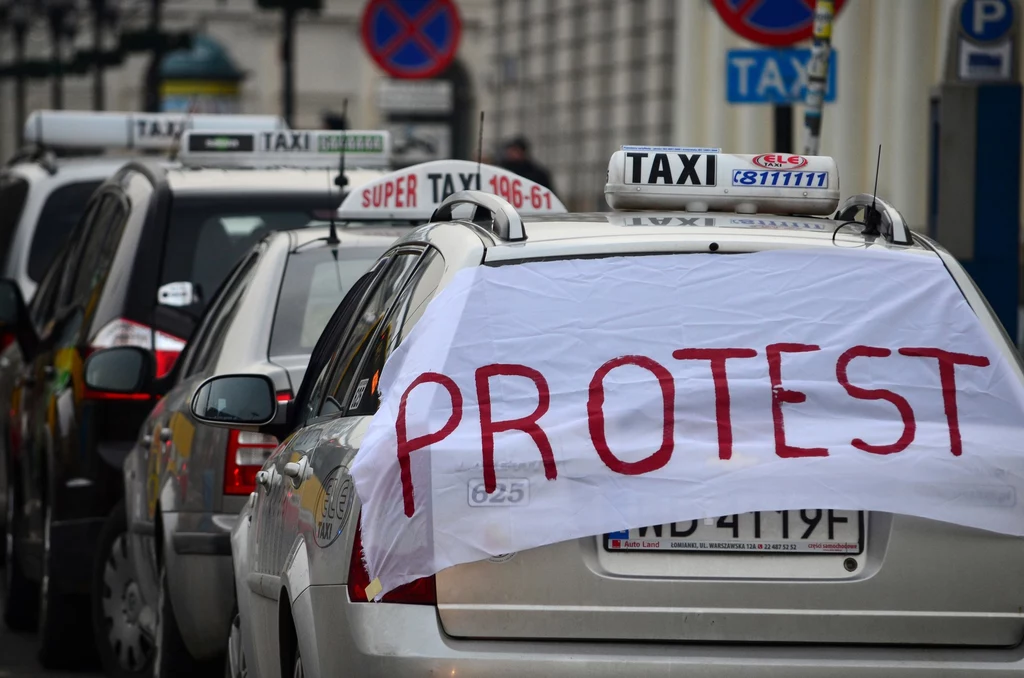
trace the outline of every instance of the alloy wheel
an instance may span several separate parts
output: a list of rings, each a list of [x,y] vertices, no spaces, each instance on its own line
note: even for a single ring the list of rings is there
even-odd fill
[[[242,641],[240,625],[240,615],[236,614],[232,622],[228,643],[228,656],[229,678],[248,678],[248,674],[245,656]]]
[[[137,583],[128,553],[126,535],[119,535],[112,544],[111,551],[104,565],[102,606],[104,618],[107,624],[107,639],[121,668],[129,672],[137,672],[144,668],[154,648],[146,623],[149,612]]]

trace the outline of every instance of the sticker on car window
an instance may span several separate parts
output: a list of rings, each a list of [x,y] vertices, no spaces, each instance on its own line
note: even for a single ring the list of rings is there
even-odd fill
[[[359,381],[351,399],[349,405],[349,411],[354,410],[358,408],[361,403],[368,381],[369,380],[365,378]]]

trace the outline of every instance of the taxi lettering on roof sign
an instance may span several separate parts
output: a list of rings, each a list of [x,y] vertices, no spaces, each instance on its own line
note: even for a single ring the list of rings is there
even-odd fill
[[[415,165],[390,173],[350,193],[339,208],[338,217],[342,219],[365,219],[369,218],[422,220],[427,219],[446,197],[464,190],[479,190],[495,194],[507,200],[521,214],[549,214],[566,212],[566,208],[552,191],[530,180],[498,167],[462,160],[438,160]]]
[[[784,154],[739,155],[719,153],[719,149],[707,148],[624,146],[610,158],[605,193],[609,206],[616,210],[647,210],[728,211],[747,214],[759,213],[829,215],[837,209],[840,198],[838,168],[833,158],[822,156],[799,156]]]
[[[185,166],[212,166],[261,167],[286,165],[309,168],[338,168],[344,138],[346,167],[384,167],[390,164],[391,140],[389,132],[381,130],[366,131],[296,130],[245,131],[233,130],[224,132],[188,132],[184,134],[180,159]]]
[[[24,142],[48,147],[71,148],[115,148],[170,149],[186,130],[228,130],[252,133],[261,130],[274,130],[288,127],[280,117],[265,115],[221,115],[203,114],[190,116],[176,113],[145,113],[41,110],[32,112],[26,119],[24,130]]]

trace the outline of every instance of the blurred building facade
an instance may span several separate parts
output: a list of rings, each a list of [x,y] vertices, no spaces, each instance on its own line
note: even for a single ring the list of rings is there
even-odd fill
[[[348,99],[348,124],[353,127],[377,127],[382,121],[380,86],[386,75],[367,57],[360,39],[360,21],[365,0],[324,0],[321,13],[302,12],[298,15],[294,45],[295,103],[294,127],[315,128],[325,126],[325,118],[340,116],[343,100]],[[259,10],[255,0],[163,0],[163,25],[166,30],[192,29],[216,42],[243,73],[236,96],[238,111],[245,113],[281,113],[281,12]],[[483,16],[492,9],[489,0],[459,0],[463,34],[457,60],[447,76],[458,83],[457,93],[469,125],[461,138],[446,141],[465,155],[476,146],[475,116],[469,110],[477,111],[485,71],[475,67],[489,62],[490,33],[483,30]],[[134,54],[122,65],[105,72],[106,107],[110,110],[141,110],[144,93],[144,80],[151,56]],[[14,120],[14,86],[11,80],[0,80],[0,159],[15,151],[19,122]],[[92,75],[65,77],[64,107],[68,109],[92,109]],[[28,37],[28,59],[48,59],[50,54],[50,40],[45,21],[37,20]],[[26,110],[52,107],[50,80],[29,80]],[[107,0],[120,6],[124,22],[145,25],[151,0]],[[74,45],[91,46],[91,23],[83,15]],[[0,35],[0,63],[10,63],[12,46],[7,34]],[[175,99],[174,105],[180,109],[181,83],[163,89]]]
[[[360,40],[360,18],[366,0],[325,0],[321,14],[299,14],[295,47],[295,127],[319,127],[348,100],[351,127],[389,126],[409,163],[437,153],[476,157],[478,111],[485,110],[484,149],[489,158],[499,155],[501,141],[520,133],[530,141],[535,158],[551,170],[558,193],[572,209],[605,209],[602,193],[608,155],[624,143],[718,146],[730,152],[753,153],[775,151],[771,106],[726,104],[724,59],[728,48],[754,46],[734,35],[713,10],[710,0],[457,0],[464,26],[457,61],[445,78],[447,89],[435,87],[412,101],[448,101],[457,122],[447,131],[426,116],[382,109],[381,102],[407,98],[367,56]],[[897,204],[914,227],[923,228],[926,213],[929,95],[942,73],[949,16],[957,0],[849,0],[836,22],[833,45],[838,55],[837,100],[825,109],[822,152],[838,158],[843,194],[871,191],[878,145],[883,146],[879,193]],[[237,94],[239,110],[248,113],[281,112],[280,13],[257,10],[255,0],[164,0],[165,26],[170,29],[193,28],[217,41],[243,73]],[[148,56],[135,56],[106,75],[107,108],[139,110]],[[0,157],[14,151],[13,84],[0,80]],[[91,108],[91,77],[67,78],[65,107]],[[44,58],[50,53],[45,25],[39,21],[29,40],[29,57]],[[49,81],[30,82],[28,109],[50,107]],[[129,19],[144,19],[149,0],[120,0]],[[794,147],[802,148],[802,106],[794,114]],[[87,46],[92,40],[85,20],[76,40]],[[0,40],[0,63],[10,60],[9,40]]]
[[[719,147],[735,153],[774,152],[773,113],[768,105],[731,105],[726,102],[726,51],[731,48],[758,47],[734,35],[713,9],[710,0],[494,0],[487,28],[492,31],[494,132],[505,136],[521,132],[534,141],[535,158],[552,169],[556,186],[565,204],[581,209],[606,209],[601,193],[609,155],[622,144],[663,144]],[[842,193],[871,192],[879,143],[883,146],[878,193],[896,203],[914,228],[923,229],[926,218],[929,98],[943,71],[949,19],[957,0],[848,0],[832,31],[838,66],[836,102],[825,107],[821,153],[834,156],[839,163]],[[794,107],[794,150],[803,147],[803,106]]]

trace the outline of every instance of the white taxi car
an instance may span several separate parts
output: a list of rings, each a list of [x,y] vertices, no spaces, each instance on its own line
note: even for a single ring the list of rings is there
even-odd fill
[[[525,216],[504,198],[478,191],[459,192],[442,202],[430,222],[399,241],[377,263],[371,288],[342,302],[348,316],[327,331],[307,372],[294,430],[267,462],[231,536],[240,613],[229,646],[232,676],[732,676],[1024,676],[1020,516],[1016,418],[1024,411],[1024,375],[1018,355],[968,275],[942,247],[910,231],[897,209],[869,194],[840,201],[837,166],[830,158],[739,156],[708,149],[625,147],[611,157],[606,194],[612,213]],[[208,423],[283,435],[272,423],[274,386],[256,374],[211,378],[193,401],[193,417]],[[731,352],[718,361],[701,347],[716,344]],[[836,360],[834,337],[853,342]],[[926,339],[960,351],[920,348]],[[824,375],[809,376],[829,356]]]

